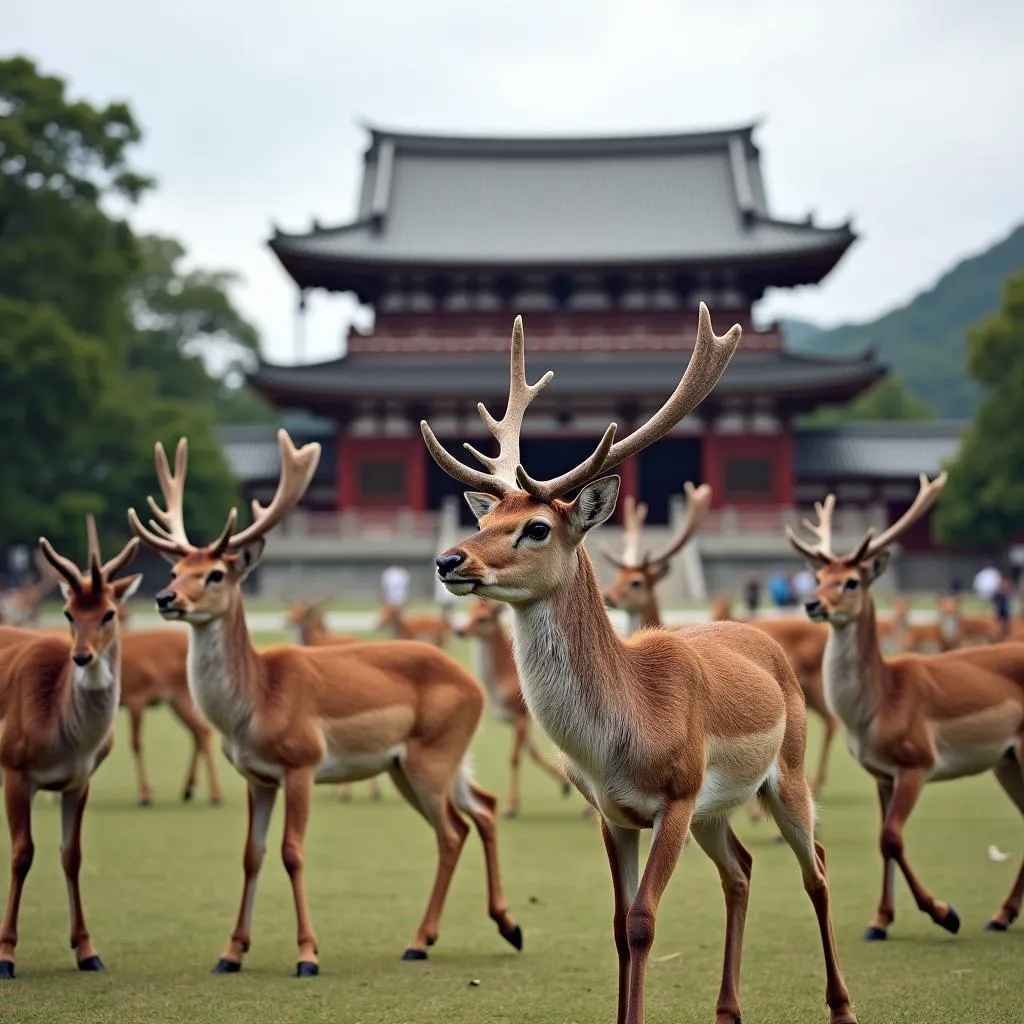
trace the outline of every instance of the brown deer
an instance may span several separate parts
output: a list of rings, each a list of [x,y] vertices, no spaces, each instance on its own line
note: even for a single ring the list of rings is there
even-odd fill
[[[437,938],[443,903],[469,829],[463,814],[472,819],[483,842],[487,872],[489,912],[503,938],[520,950],[523,934],[509,914],[500,881],[494,797],[474,784],[468,764],[469,748],[484,710],[485,694],[467,671],[433,645],[401,641],[309,647],[286,645],[258,652],[246,627],[241,584],[261,560],[266,534],[294,508],[308,487],[321,453],[315,442],[297,450],[284,430],[278,431],[282,473],[269,507],[252,504],[253,524],[235,533],[236,511],[232,508],[219,538],[204,547],[191,544],[184,529],[182,505],[187,464],[187,441],[179,441],[173,475],[161,445],[156,445],[156,468],[166,508],[149,499],[155,517],[146,528],[131,508],[128,517],[135,535],[173,562],[172,581],[155,599],[161,617],[190,625],[189,687],[201,711],[222,735],[225,754],[248,783],[249,825],[243,861],[245,881],[236,926],[213,972],[236,973],[250,944],[255,889],[277,791],[284,790],[285,816],[282,858],[292,885],[297,918],[298,977],[319,974],[317,945],[305,894],[303,848],[314,784],[366,780],[387,770],[400,793],[434,828],[438,845],[438,867],[427,910],[402,958],[422,961]]]
[[[418,640],[436,645],[443,648],[447,643],[453,631],[450,620],[450,608],[445,605],[440,616],[425,615],[407,616],[399,606],[384,604],[375,628],[388,632],[396,639]]]
[[[208,779],[210,804],[219,805],[222,797],[213,744],[214,731],[200,713],[189,691],[187,673],[188,634],[180,629],[158,629],[145,631],[124,631],[122,637],[121,704],[130,714],[131,744],[136,771],[139,807],[147,807],[152,805],[152,793],[145,767],[142,742],[143,715],[149,708],[165,703],[192,737],[192,749],[181,799],[187,803],[193,798],[200,759],[205,763]]]
[[[610,624],[583,538],[614,513],[619,477],[600,475],[663,437],[713,389],[740,341],[739,325],[718,339],[702,302],[693,356],[673,394],[652,418],[618,443],[612,423],[589,458],[554,480],[538,481],[520,463],[520,431],[526,407],[553,376],[549,371],[533,386],[525,382],[523,320],[517,316],[512,335],[509,399],[503,419],[495,420],[481,404],[478,411],[500,448],[493,458],[466,446],[487,472],[465,466],[443,448],[425,421],[420,426],[431,456],[448,474],[471,489],[466,496],[479,521],[479,531],[437,557],[438,576],[452,594],[484,596],[512,605],[514,646],[524,696],[531,715],[565,754],[568,778],[599,812],[616,897],[613,927],[619,962],[618,1024],[642,1024],[645,980],[658,906],[690,831],[719,869],[725,895],[727,921],[723,972],[716,1012],[717,1024],[739,1022],[738,975],[752,858],[729,826],[728,814],[757,794],[766,802],[795,853],[818,920],[826,967],[826,996],[831,1024],[856,1021],[835,951],[823,848],[814,839],[813,803],[803,772],[807,720],[802,695],[782,649],[763,633],[740,623],[721,623],[677,631],[647,630],[623,641]],[[653,827],[649,858],[640,877],[639,834]]]
[[[0,623],[12,626],[31,627],[38,623],[45,599],[58,583],[59,576],[37,549],[34,553],[34,559],[39,578],[34,582],[26,583],[4,595],[0,599]]]
[[[689,481],[684,486],[687,497],[686,515],[680,527],[667,545],[655,554],[641,550],[642,533],[647,514],[646,503],[637,504],[631,496],[626,497],[623,510],[624,542],[621,553],[617,554],[603,544],[600,550],[604,557],[619,570],[615,580],[604,592],[604,601],[610,608],[624,610],[628,614],[630,634],[642,628],[661,628],[662,622],[655,586],[670,572],[673,557],[682,549],[697,530],[711,500],[712,492],[707,484],[696,487]]]
[[[520,785],[520,768],[523,749],[538,766],[560,784],[564,795],[571,793],[571,787],[561,770],[541,753],[531,733],[531,720],[523,697],[511,643],[501,621],[502,604],[481,599],[473,603],[467,623],[455,631],[457,636],[476,639],[478,669],[477,674],[487,693],[492,712],[498,720],[513,727],[514,737],[512,752],[509,797],[504,817],[511,818],[518,816],[521,804]]]
[[[870,587],[888,567],[891,545],[931,508],[947,481],[945,472],[931,482],[922,474],[918,496],[901,518],[876,537],[870,530],[853,551],[841,557],[831,549],[831,522],[835,501],[833,494],[817,505],[817,524],[808,524],[816,543],[806,543],[789,530],[789,541],[816,571],[819,586],[805,607],[813,621],[828,623],[830,631],[823,666],[828,704],[845,725],[850,751],[877,783],[883,821],[880,842],[883,865],[882,897],[865,938],[884,940],[894,919],[892,866],[899,865],[919,909],[946,931],[956,934],[961,919],[950,905],[933,897],[911,869],[903,838],[904,828],[926,782],[958,778],[991,770],[1016,807],[1024,814],[1024,644],[993,644],[932,655],[908,654],[886,660],[881,653]],[[1024,864],[1007,899],[986,927],[1004,932],[1020,912],[1024,881]]]
[[[70,623],[71,639],[10,628],[0,628],[0,765],[11,846],[11,882],[0,932],[0,979],[14,979],[19,911],[24,884],[34,859],[30,809],[37,789],[61,793],[61,861],[68,887],[71,943],[80,971],[103,971],[103,964],[92,943],[83,912],[79,881],[82,858],[81,832],[91,777],[110,752],[119,696],[121,660],[117,607],[137,589],[142,576],[112,578],[133,559],[139,544],[134,538],[112,559],[102,564],[98,547],[90,542],[87,572],[83,572],[42,538],[39,543],[45,558],[63,578],[64,614]]]

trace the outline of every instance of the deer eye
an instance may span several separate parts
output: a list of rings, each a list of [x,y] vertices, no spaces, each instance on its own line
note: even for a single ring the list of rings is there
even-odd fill
[[[843,584],[843,591],[850,592],[857,590],[859,586],[859,579],[852,577],[845,580]]]
[[[114,618],[116,614],[115,610],[110,609],[105,612],[102,618],[102,624],[109,624]]]
[[[209,572],[206,579],[206,585],[216,584],[221,583],[224,579],[225,574],[224,574],[223,570],[215,569]]]
[[[643,581],[639,579],[634,579],[630,581],[630,587],[634,589],[640,589],[643,585]]]
[[[542,521],[533,521],[527,525],[523,532],[522,536],[533,541],[541,541],[548,537],[550,533],[550,526],[546,523]]]

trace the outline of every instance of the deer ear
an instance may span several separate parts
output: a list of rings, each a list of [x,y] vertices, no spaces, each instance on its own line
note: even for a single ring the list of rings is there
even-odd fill
[[[261,561],[266,543],[265,537],[257,537],[240,549],[231,557],[239,583],[244,581],[250,573]]]
[[[655,583],[659,582],[665,578],[671,570],[671,561],[667,560],[655,564],[651,569],[651,581]]]
[[[115,581],[111,584],[114,591],[115,597],[119,604],[126,601],[137,592],[143,578],[143,574],[135,574]]]
[[[891,560],[891,553],[888,549],[884,549],[863,565],[867,576],[868,584],[872,583],[882,575],[889,567]]]
[[[596,480],[584,487],[570,507],[569,518],[570,526],[581,536],[607,520],[614,513],[621,480],[616,474]]]
[[[492,511],[499,501],[497,497],[481,492],[470,492],[464,492],[464,497],[471,510],[478,521],[483,518]]]
[[[65,601],[71,600],[72,592],[71,588],[67,582],[61,579],[58,584],[62,597]]]

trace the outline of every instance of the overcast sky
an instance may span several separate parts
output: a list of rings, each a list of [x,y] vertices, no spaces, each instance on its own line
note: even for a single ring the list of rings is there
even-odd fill
[[[185,242],[196,264],[237,269],[245,278],[235,298],[261,328],[268,358],[289,361],[293,353],[294,287],[265,246],[272,221],[289,230],[306,229],[314,215],[324,223],[341,223],[353,215],[366,137],[359,120],[394,128],[479,133],[626,133],[686,130],[765,119],[758,134],[771,209],[780,216],[799,217],[813,209],[820,224],[852,217],[860,239],[822,286],[770,295],[759,310],[829,322],[867,318],[910,297],[964,256],[982,250],[1024,219],[1024,4],[1016,0],[908,0],[837,5],[815,0],[721,0],[714,4],[663,0],[521,0],[503,5],[457,0],[291,0],[186,0],[160,4],[126,0],[34,0],[6,5],[2,46],[37,58],[44,70],[69,77],[73,97],[128,100],[146,133],[135,164],[159,178],[160,188],[134,216],[138,228],[174,234]],[[336,354],[348,307],[343,297],[319,295],[312,300],[306,352],[322,359]]]

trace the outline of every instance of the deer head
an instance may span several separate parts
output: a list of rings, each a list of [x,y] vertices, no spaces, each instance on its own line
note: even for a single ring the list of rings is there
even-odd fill
[[[459,596],[472,593],[508,602],[528,602],[549,596],[562,581],[572,576],[578,549],[588,532],[608,519],[614,511],[619,485],[618,476],[599,476],[658,440],[695,409],[717,383],[739,343],[742,329],[736,324],[724,337],[715,337],[707,308],[702,302],[693,356],[675,391],[653,417],[627,437],[615,442],[616,424],[609,425],[590,458],[558,477],[547,481],[534,480],[520,463],[520,432],[526,407],[554,376],[550,371],[532,386],[526,383],[522,317],[516,317],[512,334],[509,397],[504,417],[496,421],[482,404],[477,407],[485,424],[498,443],[498,455],[487,457],[468,444],[463,446],[487,469],[487,473],[462,464],[442,447],[425,420],[421,424],[422,435],[433,458],[450,476],[472,488],[465,496],[479,523],[479,532],[437,557],[438,576],[450,592]],[[572,501],[564,496],[582,488]]]
[[[818,586],[814,594],[805,604],[805,610],[812,620],[842,626],[858,620],[870,599],[869,588],[887,569],[891,555],[890,548],[912,525],[924,516],[936,501],[946,483],[947,475],[944,471],[931,483],[923,473],[920,477],[918,496],[901,518],[876,537],[872,529],[867,532],[855,549],[843,556],[838,556],[831,550],[832,517],[835,504],[835,495],[829,495],[823,503],[816,503],[817,523],[804,520],[804,526],[816,537],[816,543],[810,544],[801,540],[787,526],[787,536],[790,543],[807,561],[816,574]]]
[[[155,445],[156,469],[166,508],[161,508],[151,496],[147,499],[155,518],[144,526],[133,508],[128,511],[129,524],[137,537],[172,563],[172,583],[156,595],[157,608],[163,619],[202,624],[222,617],[241,600],[240,584],[258,564],[263,554],[266,534],[295,507],[309,486],[320,457],[320,444],[313,442],[297,450],[285,430],[277,431],[282,464],[276,493],[266,509],[256,500],[251,503],[253,522],[240,532],[234,533],[238,512],[232,507],[219,537],[207,546],[195,546],[189,540],[184,528],[183,502],[187,465],[187,440],[182,437],[177,447],[174,471],[172,475],[162,444]]]
[[[324,608],[332,601],[331,595],[309,602],[293,602],[290,606],[286,616],[286,624],[290,627],[311,626],[324,629]]]
[[[653,554],[641,550],[642,529],[647,515],[647,504],[636,504],[632,497],[627,498],[624,507],[624,544],[621,554],[616,554],[605,546],[600,547],[605,558],[619,569],[618,575],[604,593],[605,603],[610,607],[637,614],[648,608],[654,599],[654,587],[671,571],[671,560],[685,545],[698,529],[703,516],[710,504],[712,492],[707,484],[696,487],[689,481],[684,486],[687,497],[686,515],[683,522],[670,541],[663,549]]]
[[[468,618],[465,624],[455,629],[456,636],[463,638],[474,637],[485,640],[491,639],[496,635],[496,631],[501,629],[500,616],[504,606],[500,603],[481,598],[473,602]]]
[[[63,612],[70,625],[72,641],[70,656],[76,666],[84,668],[100,658],[117,636],[120,607],[137,589],[143,577],[138,574],[115,580],[114,576],[132,561],[139,547],[139,541],[133,537],[115,557],[106,562],[102,561],[94,519],[90,514],[87,518],[88,552],[88,572],[82,572],[70,559],[57,553],[45,536],[39,539],[39,551],[60,578],[59,584],[65,602]],[[90,676],[82,675],[83,686]]]

